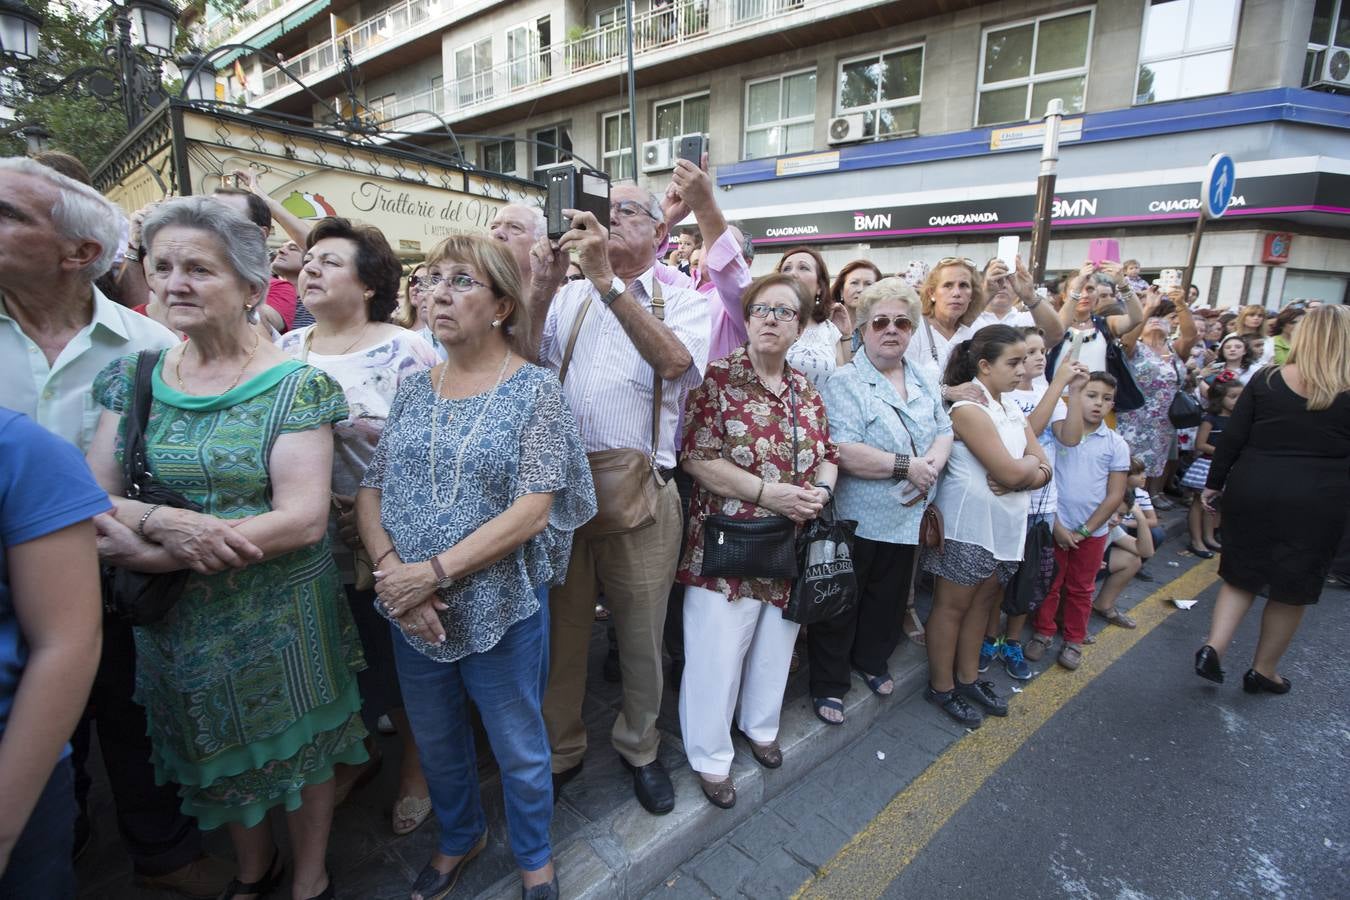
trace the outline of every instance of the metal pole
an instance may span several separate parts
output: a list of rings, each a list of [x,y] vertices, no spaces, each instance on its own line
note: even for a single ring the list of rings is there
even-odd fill
[[[627,71],[627,81],[630,134],[630,155],[633,171],[633,177],[636,182],[637,176],[636,158],[637,136],[637,123],[635,89],[634,54],[634,0],[626,0]]]
[[[1058,158],[1058,148],[1063,110],[1062,100],[1056,98],[1049,101],[1044,118],[1045,128],[1043,147],[1037,184],[1036,211],[1033,227],[1030,274],[1033,284],[1043,284],[1051,229],[1053,196]]]
[[[1207,217],[1202,209],[1198,216],[1191,240],[1186,266],[1182,274],[1183,302],[1187,302],[1186,298],[1190,289],[1198,257],[1198,253],[1205,227]]]
[[[137,62],[131,36],[131,22],[129,13],[124,9],[118,9],[115,20],[117,33],[116,42],[117,61],[121,71],[121,91],[128,132],[134,129],[141,119],[139,87],[140,80],[137,76],[136,68]]]

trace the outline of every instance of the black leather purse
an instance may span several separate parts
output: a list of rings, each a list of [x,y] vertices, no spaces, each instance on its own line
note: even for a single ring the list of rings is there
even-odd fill
[[[1191,394],[1182,389],[1185,382],[1185,373],[1178,365],[1175,351],[1171,355],[1172,366],[1178,377],[1178,388],[1169,405],[1168,416],[1170,422],[1176,429],[1185,429],[1198,427],[1203,420],[1203,410],[1199,401]]]
[[[796,544],[797,525],[789,519],[778,515],[745,519],[716,514],[705,517],[703,528],[703,551],[701,574],[707,576],[794,578],[799,574]],[[791,415],[793,483],[797,475],[797,442],[796,435],[797,413],[796,394],[789,377]]]
[[[138,354],[133,394],[124,415],[127,421],[123,452],[124,493],[126,497],[150,504],[202,511],[202,507],[159,482],[149,468],[146,456],[146,431],[151,403],[151,377],[160,351],[143,351]],[[149,625],[162,619],[180,599],[190,573],[187,569],[164,573],[140,573],[118,566],[104,565],[101,571],[101,584],[105,610],[133,626]]]

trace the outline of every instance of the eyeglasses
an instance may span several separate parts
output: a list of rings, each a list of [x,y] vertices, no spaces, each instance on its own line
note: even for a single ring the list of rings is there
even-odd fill
[[[799,318],[799,310],[784,306],[777,306],[771,307],[765,304],[752,304],[748,309],[749,316],[765,320],[772,314],[777,321],[786,322]]]
[[[434,274],[424,277],[420,284],[429,290],[437,287],[441,284],[448,281],[452,291],[456,293],[467,293],[475,286],[492,289],[491,285],[476,280],[464,273],[460,273],[448,277],[438,274]]]
[[[647,207],[636,201],[627,200],[611,204],[610,209],[611,219],[621,218],[626,219],[632,219],[640,215],[645,215],[656,221],[660,221],[659,217],[655,216]]]
[[[914,326],[912,320],[905,316],[899,316],[875,315],[870,320],[870,324],[874,333],[882,333],[893,324],[902,332],[911,332]]]

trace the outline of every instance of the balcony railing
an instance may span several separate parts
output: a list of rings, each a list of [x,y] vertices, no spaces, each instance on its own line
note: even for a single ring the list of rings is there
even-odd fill
[[[490,68],[469,72],[445,85],[436,110],[450,118],[489,102],[625,58],[627,50],[626,22],[621,20],[601,28],[590,28],[574,39],[509,59]],[[836,0],[679,0],[669,5],[655,8],[634,17],[634,57],[739,29],[762,21],[809,8],[827,5]],[[408,0],[360,23],[332,40],[320,44],[285,62],[286,69],[297,78],[308,80],[339,64],[344,40],[354,56],[381,43],[406,35],[407,29],[438,16],[460,0]],[[264,69],[260,89],[250,93],[249,103],[264,106],[268,95],[294,82],[276,68]],[[425,91],[421,108],[427,108]]]
[[[225,42],[245,25],[258,19],[292,0],[251,0],[234,13],[222,18],[211,25],[208,31],[208,37],[212,46]]]

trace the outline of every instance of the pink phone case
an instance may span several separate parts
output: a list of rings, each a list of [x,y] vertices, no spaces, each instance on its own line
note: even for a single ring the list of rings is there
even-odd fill
[[[1104,261],[1120,262],[1119,242],[1115,239],[1093,239],[1090,244],[1089,251],[1089,260],[1095,265],[1099,265]]]

